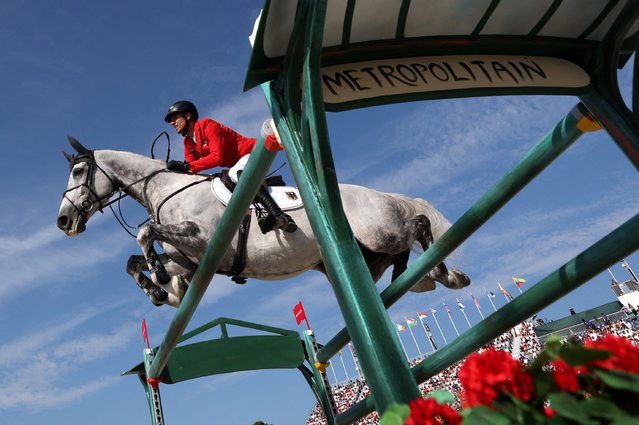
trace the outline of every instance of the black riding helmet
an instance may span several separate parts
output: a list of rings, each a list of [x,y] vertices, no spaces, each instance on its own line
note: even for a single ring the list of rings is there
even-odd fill
[[[197,109],[193,103],[183,100],[185,101],[180,101],[176,102],[172,105],[170,107],[164,119],[166,123],[170,123],[172,115],[178,113],[180,114],[191,113],[192,119],[196,121],[199,119],[199,115]]]

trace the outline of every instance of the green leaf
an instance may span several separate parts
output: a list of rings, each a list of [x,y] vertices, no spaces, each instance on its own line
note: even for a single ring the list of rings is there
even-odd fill
[[[551,405],[551,407],[558,415],[568,419],[573,420],[583,425],[598,425],[598,421],[591,420],[582,410],[579,402],[575,397],[568,393],[563,392],[561,393],[553,393],[548,395]]]
[[[580,404],[582,409],[585,414],[591,417],[598,417],[610,420],[616,420],[629,419],[630,417],[625,411],[620,408],[614,403],[610,401],[599,398],[584,399]],[[625,423],[631,423],[631,421]]]
[[[510,398],[513,404],[521,410],[521,414],[524,415],[519,417],[522,418],[527,417],[531,419],[534,419],[534,423],[543,423],[547,419],[543,413],[536,409],[534,404],[531,401],[527,402],[518,399],[513,395],[509,393],[503,393]],[[528,423],[525,419],[523,422]]]
[[[572,366],[579,366],[595,360],[604,360],[611,356],[610,351],[596,349],[586,348],[579,344],[564,344],[559,350],[559,356],[568,364]]]
[[[509,418],[486,406],[479,406],[462,411],[462,415],[464,416],[463,425],[484,425],[488,424],[493,425],[511,425],[512,423]]]
[[[506,397],[502,398],[500,398],[493,401],[493,404],[498,412],[508,417],[516,423],[522,423],[523,419],[523,412]],[[505,393],[507,397],[510,394]]]
[[[451,404],[456,400],[453,394],[447,391],[443,390],[435,390],[429,393],[425,398],[430,398],[434,399],[437,403],[442,404]]]
[[[593,371],[595,375],[602,379],[605,384],[615,389],[629,391],[635,393],[639,392],[639,375],[629,373],[624,371],[608,369],[600,369],[598,368]]]
[[[383,414],[380,421],[380,425],[403,425],[410,414],[410,409],[408,405],[404,404],[391,404]]]

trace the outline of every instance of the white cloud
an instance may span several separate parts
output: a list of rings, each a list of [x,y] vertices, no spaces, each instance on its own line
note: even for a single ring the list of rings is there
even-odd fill
[[[23,408],[39,409],[77,401],[93,392],[100,391],[116,382],[117,376],[94,378],[89,382],[85,379],[73,379],[74,385],[68,386],[68,379],[75,371],[84,368],[86,364],[99,361],[118,351],[138,333],[138,327],[130,323],[123,323],[112,331],[85,333],[81,331],[82,326],[119,305],[101,309],[90,309],[69,318],[56,318],[56,325],[25,334],[16,340],[5,343],[0,349],[0,364],[6,372],[0,376],[0,409]]]
[[[265,120],[271,117],[261,89],[257,88],[233,97],[230,96],[224,99],[224,103],[215,104],[212,108],[206,108],[204,116],[210,117],[224,125],[248,137],[257,137]]]

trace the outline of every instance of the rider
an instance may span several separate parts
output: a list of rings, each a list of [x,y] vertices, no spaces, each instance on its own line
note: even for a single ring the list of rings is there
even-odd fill
[[[172,160],[167,162],[167,168],[174,171],[198,173],[203,170],[218,167],[225,167],[230,168],[229,175],[236,184],[239,175],[246,164],[257,139],[245,137],[231,129],[209,118],[199,119],[199,114],[194,104],[188,101],[179,101],[170,106],[164,120],[175,128],[177,133],[184,136],[185,162]],[[261,184],[255,199],[265,208],[267,214],[258,219],[258,223],[263,234],[276,229],[282,229],[287,232],[294,232],[297,226],[291,217],[283,212],[273,199],[264,185]]]

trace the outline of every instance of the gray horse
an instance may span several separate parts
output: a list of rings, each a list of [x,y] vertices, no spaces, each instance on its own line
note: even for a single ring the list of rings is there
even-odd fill
[[[109,203],[114,192],[123,191],[145,207],[152,221],[141,227],[136,238],[144,255],[132,255],[127,264],[127,271],[155,305],[178,306],[218,224],[225,206],[212,195],[207,176],[177,173],[167,170],[165,162],[126,152],[106,150],[88,150],[73,138],[68,138],[78,155],[66,154],[71,170],[67,189],[64,193],[57,221],[58,227],[71,237],[83,232],[90,217]],[[352,185],[339,185],[345,213],[375,282],[379,280],[386,269],[393,265],[393,280],[406,269],[411,248],[418,242],[424,251],[451,225],[442,214],[426,201]],[[293,277],[311,269],[325,272],[319,250],[303,207],[288,212],[299,226],[294,233],[285,233],[278,230],[263,234],[259,231],[255,215],[251,216],[241,277],[265,280],[281,280]],[[471,281],[462,271],[447,268],[442,262],[410,290],[417,292],[433,290],[437,281],[450,288],[457,289],[467,286]],[[231,274],[239,247],[236,235],[217,272],[223,274]],[[157,255],[153,242],[157,242],[165,252]]]

